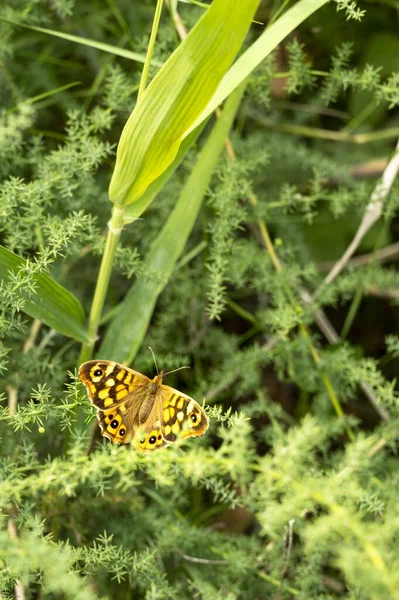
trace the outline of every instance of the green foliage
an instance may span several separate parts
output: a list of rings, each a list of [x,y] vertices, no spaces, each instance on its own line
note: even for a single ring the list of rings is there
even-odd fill
[[[227,117],[235,119],[229,152],[217,159],[226,130],[213,117],[184,144],[174,168],[153,184],[116,246],[95,348],[108,348],[105,360],[125,342],[138,371],[154,375],[150,344],[162,371],[191,366],[170,375],[165,382],[204,402],[211,426],[205,435],[151,454],[138,454],[132,446],[117,447],[100,438],[94,412],[77,378],[80,344],[65,330],[69,312],[54,293],[59,320],[49,319],[47,282],[52,281],[82,308],[79,324],[85,335],[111,214],[108,191],[119,135],[135,104],[142,64],[104,50],[113,48],[146,54],[155,4],[136,0],[27,2],[9,0],[1,7],[0,76],[0,244],[9,251],[0,256],[0,437],[0,596],[59,599],[242,600],[295,598],[364,600],[399,599],[398,490],[399,393],[396,379],[399,354],[399,278],[395,261],[399,188],[397,179],[383,202],[382,216],[358,247],[363,259],[349,262],[334,280],[326,284],[325,275],[350,244],[398,138],[399,73],[385,66],[397,58],[387,46],[385,65],[367,59],[374,34],[397,35],[393,3],[367,3],[367,16],[353,1],[339,0],[318,11],[251,74],[238,113],[235,105]],[[179,43],[173,20],[163,13],[150,78]],[[10,20],[108,44],[102,49],[11,25]],[[205,11],[198,3],[173,2],[184,24],[191,28]],[[279,0],[261,4],[255,20],[276,23],[287,3]],[[369,94],[365,109],[351,117],[353,94]],[[264,29],[254,22],[246,43],[248,48]],[[230,101],[240,102],[241,89]],[[331,323],[341,336],[331,336]]]
[[[207,311],[211,319],[219,318],[225,306],[225,283],[227,279],[226,270],[228,266],[235,232],[239,229],[246,216],[246,210],[240,201],[242,197],[248,196],[248,168],[246,164],[243,172],[242,166],[234,162],[226,162],[223,170],[220,174],[220,183],[210,195],[208,203],[215,215],[208,228],[211,242],[208,261],[206,266],[209,271],[209,289],[208,294],[209,304]]]

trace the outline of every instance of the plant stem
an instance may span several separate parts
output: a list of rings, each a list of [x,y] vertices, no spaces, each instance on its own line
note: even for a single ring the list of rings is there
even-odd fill
[[[243,319],[251,323],[261,330],[263,329],[262,325],[254,315],[232,300],[228,298],[227,304],[233,311]]]
[[[106,295],[111,274],[112,267],[117,246],[123,226],[123,221],[124,209],[114,206],[111,219],[108,225],[108,233],[105,247],[94,295],[89,318],[88,329],[88,334],[90,339],[90,343],[83,345],[80,356],[79,361],[81,363],[91,358],[97,335],[97,333]]]
[[[146,87],[148,79],[149,71],[150,66],[154,48],[159,24],[163,5],[163,0],[157,0],[157,3],[155,11],[153,24],[146,57],[141,77],[140,84],[138,92],[138,100],[139,100]]]
[[[265,128],[275,131],[289,133],[293,135],[297,135],[311,138],[337,141],[346,143],[363,144],[377,141],[387,139],[397,138],[399,133],[399,127],[394,127],[368,133],[351,134],[344,131],[335,131],[301,125],[290,124],[286,123],[278,123],[265,117],[258,111],[250,107],[247,110],[247,115],[256,121]]]
[[[363,297],[363,289],[361,285],[360,285],[355,292],[348,312],[343,326],[341,332],[340,336],[341,340],[345,340],[353,323]]]

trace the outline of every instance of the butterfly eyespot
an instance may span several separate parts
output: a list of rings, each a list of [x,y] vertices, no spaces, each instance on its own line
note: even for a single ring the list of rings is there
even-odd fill
[[[156,441],[156,436],[151,436],[149,439],[149,443],[152,444],[154,444]]]
[[[101,369],[96,369],[98,370],[94,371],[94,376],[96,377],[100,377],[102,374],[103,373]]]
[[[121,428],[123,429],[120,429],[119,434],[120,436],[124,436],[126,432],[125,429]]]
[[[163,438],[162,437],[161,435],[158,435],[158,439],[159,441]]]
[[[195,424],[197,421],[197,415],[195,414],[191,414],[190,417],[193,423]]]
[[[108,414],[108,419],[111,420],[115,417],[114,416],[113,414],[109,415]]]
[[[143,438],[140,440],[140,444],[144,444],[145,442],[145,438]]]
[[[111,427],[113,428],[117,428],[118,426],[118,422],[117,420],[113,420],[111,423]]]

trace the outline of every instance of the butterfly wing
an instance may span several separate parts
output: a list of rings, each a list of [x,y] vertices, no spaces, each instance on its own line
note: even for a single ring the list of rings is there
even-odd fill
[[[93,360],[82,364],[79,369],[79,378],[85,386],[90,400],[98,410],[97,416],[102,435],[108,438],[111,442],[121,444],[131,442],[135,434],[139,418],[139,413],[147,394],[150,379],[141,373],[113,361]]]
[[[193,399],[187,395],[169,386],[161,385],[159,406],[161,427],[163,439],[168,443],[172,443],[180,439],[202,436],[208,428],[209,422],[207,415],[201,406]]]

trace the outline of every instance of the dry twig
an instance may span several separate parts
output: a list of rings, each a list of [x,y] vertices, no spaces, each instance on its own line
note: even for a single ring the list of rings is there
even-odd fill
[[[378,262],[386,261],[397,258],[399,255],[399,242],[396,242],[379,250],[354,257],[348,261],[347,266],[360,266],[369,264],[371,262],[380,261]],[[335,261],[327,261],[327,262],[319,264],[318,267],[320,271],[329,271],[335,265]]]
[[[326,277],[323,284],[315,294],[316,296],[324,286],[332,283],[345,267],[359,246],[363,238],[371,228],[380,218],[382,214],[383,204],[391,189],[399,170],[399,140],[394,154],[388,164],[379,182],[372,193],[370,201],[366,208],[364,215],[357,231],[352,241],[340,259],[335,264]]]

